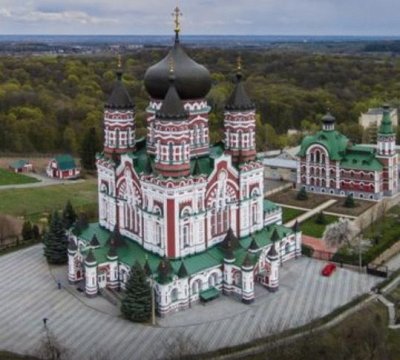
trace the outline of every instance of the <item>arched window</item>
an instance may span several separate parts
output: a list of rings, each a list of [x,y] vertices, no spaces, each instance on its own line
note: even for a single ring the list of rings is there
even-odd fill
[[[202,287],[202,283],[200,279],[199,279],[195,281],[194,281],[192,285],[192,294],[196,294],[200,292],[198,291],[201,291]]]
[[[320,161],[320,153],[318,150],[316,153],[316,162],[319,163]]]
[[[171,302],[174,302],[178,300],[178,290],[179,289],[175,288],[171,291]]]
[[[233,279],[233,285],[240,286],[241,286],[242,282],[242,276],[240,272],[238,271],[234,274]]]

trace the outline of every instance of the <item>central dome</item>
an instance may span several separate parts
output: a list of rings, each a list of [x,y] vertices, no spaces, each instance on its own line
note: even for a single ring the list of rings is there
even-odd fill
[[[211,79],[209,71],[203,66],[197,63],[188,56],[177,39],[173,47],[165,58],[156,64],[152,66],[145,72],[144,83],[147,91],[152,98],[163,100],[167,93],[170,86],[169,76],[170,72],[170,66],[171,60],[174,65],[175,82],[175,86],[180,98],[183,100],[197,99],[205,97],[211,88]]]

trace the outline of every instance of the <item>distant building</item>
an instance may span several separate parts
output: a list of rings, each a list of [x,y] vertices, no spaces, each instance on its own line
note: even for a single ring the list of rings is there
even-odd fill
[[[267,179],[289,181],[295,183],[297,178],[297,168],[298,160],[295,154],[300,150],[300,146],[288,149],[284,149],[279,155],[269,158],[263,158],[262,162],[264,166],[264,177]]]
[[[78,178],[80,174],[80,170],[77,166],[73,157],[67,154],[58,155],[49,161],[46,171],[47,175],[52,178],[63,179],[73,179]]]
[[[365,129],[372,127],[379,127],[381,124],[382,119],[384,110],[382,106],[381,108],[370,108],[367,113],[362,113],[360,116],[359,121],[359,125],[360,125]],[[389,108],[389,116],[393,126],[397,127],[398,125],[398,113],[397,109],[393,108]]]
[[[352,145],[347,137],[335,130],[335,119],[330,113],[323,117],[323,129],[315,134],[307,136],[303,139],[299,153],[300,160],[297,173],[297,183],[299,188],[305,187],[307,191],[343,196],[351,194],[355,197],[374,200],[378,200],[385,196],[391,196],[398,192],[398,155],[395,148],[395,135],[392,124],[389,107],[385,107],[378,131],[377,142],[377,148],[358,145]]]
[[[9,165],[9,169],[16,173],[23,173],[32,172],[33,170],[33,165],[27,160],[18,160],[10,164]]]

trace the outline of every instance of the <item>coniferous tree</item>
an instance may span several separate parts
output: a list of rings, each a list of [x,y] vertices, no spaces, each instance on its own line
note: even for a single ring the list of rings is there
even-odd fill
[[[49,228],[45,234],[43,239],[44,247],[44,254],[49,264],[66,264],[68,260],[67,251],[68,246],[68,242],[63,223],[57,211],[52,214]]]
[[[296,195],[297,200],[302,200],[300,201],[306,200],[308,199],[308,195],[306,191],[305,187],[302,187],[298,193],[297,192],[297,197]]]
[[[80,153],[81,163],[82,167],[87,170],[92,171],[96,170],[96,153],[101,150],[101,144],[96,132],[96,129],[92,127],[85,134],[81,143],[80,149]]]
[[[349,194],[346,198],[345,203],[344,201],[344,206],[347,208],[354,208],[355,206],[355,202],[353,196],[354,195]]]
[[[121,311],[124,317],[134,322],[145,322],[151,319],[151,288],[148,282],[144,271],[140,264],[137,261],[131,268],[130,276],[126,285],[126,293],[124,299],[122,300]]]
[[[68,200],[63,210],[62,217],[63,222],[65,229],[69,229],[75,222],[77,218],[76,212],[75,211],[70,201]]]
[[[23,224],[22,232],[22,236],[24,241],[30,240],[33,238],[34,238],[33,230],[31,222],[28,220],[26,220]]]
[[[322,211],[318,213],[315,219],[315,223],[322,225],[326,225],[327,221],[324,213]]]

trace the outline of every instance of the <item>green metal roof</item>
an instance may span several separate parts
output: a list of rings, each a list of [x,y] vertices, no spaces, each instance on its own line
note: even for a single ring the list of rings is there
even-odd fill
[[[76,164],[75,161],[71,155],[67,154],[62,154],[64,155],[59,155],[55,156],[55,160],[57,163],[60,170],[69,170],[74,169],[76,168]]]
[[[348,149],[345,154],[340,163],[340,167],[347,169],[363,170],[368,171],[380,171],[384,168],[382,164],[376,157],[376,150],[373,148],[362,146],[357,145]]]
[[[302,141],[300,150],[298,154],[301,157],[306,156],[306,152],[309,147],[313,145],[317,144],[321,145],[327,149],[330,159],[336,161],[340,161],[345,153],[346,150],[349,144],[349,139],[338,131],[326,131],[322,130],[313,135],[306,136]]]
[[[18,169],[22,168],[26,165],[29,164],[29,161],[25,160],[18,160],[14,162],[9,165],[10,167],[14,169]]]
[[[201,292],[200,293],[200,298],[204,301],[208,301],[217,298],[220,294],[219,290],[217,288],[213,287],[211,288],[210,288]]]
[[[388,107],[384,107],[383,113],[383,117],[380,125],[378,133],[381,134],[386,135],[390,135],[394,134],[391,117],[390,116],[390,110]]]
[[[274,211],[276,211],[280,209],[280,206],[279,206],[273,202],[266,199],[264,199],[263,204],[263,211],[268,213]]]
[[[210,268],[219,266],[223,263],[224,257],[223,250],[217,245],[201,253],[185,257],[184,259],[169,259],[172,274],[178,275],[183,262],[189,276]],[[157,274],[158,268],[162,257],[152,253],[144,249],[138,244],[130,239],[123,237],[126,245],[115,249],[118,256],[119,261],[129,266],[138,261],[143,268],[147,260],[149,269],[153,274]],[[292,234],[292,230],[282,225],[271,225],[259,231],[240,240],[240,245],[234,252],[236,266],[241,266],[246,256],[253,237],[259,246],[263,247],[270,244],[272,234],[275,228],[280,238]],[[111,235],[111,232],[100,227],[98,223],[91,223],[78,237],[88,245],[95,234],[100,244],[100,248],[91,248],[96,259],[99,264],[110,261],[107,257],[110,248],[108,240]],[[253,264],[258,260],[259,253],[249,255]],[[82,251],[85,255],[88,250]]]

